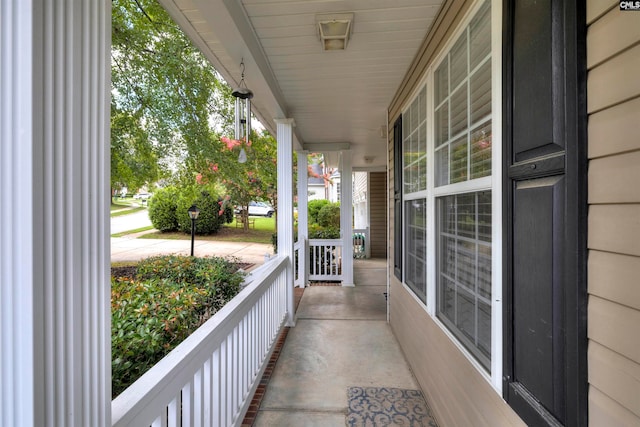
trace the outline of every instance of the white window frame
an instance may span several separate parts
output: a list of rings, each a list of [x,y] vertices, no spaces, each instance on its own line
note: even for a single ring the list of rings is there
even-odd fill
[[[502,3],[497,0],[491,0],[491,75],[492,169],[491,176],[435,187],[435,178],[434,73],[483,4],[483,0],[477,0],[464,17],[440,53],[427,69],[419,84],[403,106],[403,116],[426,85],[427,120],[426,124],[427,140],[427,190],[406,194],[403,189],[402,204],[409,200],[427,198],[427,279],[426,306],[405,283],[405,269],[403,268],[403,286],[425,310],[432,319],[452,341],[478,371],[492,386],[502,396],[502,341],[503,337],[502,314],[502,193],[502,15]],[[490,190],[492,194],[492,229],[491,254],[492,258],[491,321],[491,374],[486,370],[474,356],[437,317],[436,242],[436,199],[441,196],[474,192],[483,190]],[[402,235],[403,247],[406,243],[404,216],[403,220]],[[403,253],[403,267],[407,255]]]

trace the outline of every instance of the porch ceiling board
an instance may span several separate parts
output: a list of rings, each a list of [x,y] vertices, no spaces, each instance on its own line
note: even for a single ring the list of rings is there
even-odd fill
[[[289,117],[296,121],[295,135],[298,143],[331,143],[348,141],[351,147],[353,167],[365,166],[364,156],[375,156],[375,166],[384,166],[386,159],[386,140],[379,131],[386,123],[386,112],[404,76],[441,7],[442,0],[286,0],[160,0],[228,82],[232,85],[237,84],[240,59],[244,58],[247,67],[245,79],[255,94],[254,103],[258,116],[268,129],[274,131],[274,118]],[[315,24],[316,14],[354,12],[351,38],[345,51],[323,52]]]

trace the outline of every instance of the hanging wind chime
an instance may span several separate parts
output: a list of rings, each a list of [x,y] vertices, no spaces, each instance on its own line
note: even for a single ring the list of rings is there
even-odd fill
[[[245,144],[249,144],[251,128],[251,100],[253,97],[253,92],[247,88],[244,78],[245,65],[243,59],[240,64],[241,70],[241,79],[238,87],[233,90],[232,94],[235,98],[235,140],[244,141]],[[244,147],[241,148],[238,160],[239,163],[245,163],[247,159],[246,153]]]

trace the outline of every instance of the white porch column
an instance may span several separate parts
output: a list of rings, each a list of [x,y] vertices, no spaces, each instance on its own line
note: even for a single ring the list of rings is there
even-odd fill
[[[308,241],[308,166],[308,151],[297,151],[298,177],[298,192],[298,240],[299,244],[303,243]],[[306,250],[307,244],[305,243],[301,247],[298,259],[300,287],[305,287],[308,282],[308,251]]]
[[[340,220],[343,245],[342,254],[342,269],[343,281],[342,286],[354,286],[353,271],[353,230],[352,217],[353,203],[351,151],[341,151],[341,168],[340,172],[341,180]]]
[[[278,255],[283,255],[289,257],[290,265],[287,270],[287,284],[288,288],[287,299],[288,313],[287,326],[295,326],[294,316],[295,312],[293,273],[294,240],[293,227],[293,129],[294,123],[293,119],[276,119],[277,129],[277,189],[278,193],[277,208],[277,233]]]
[[[109,235],[109,142],[111,1],[0,0],[0,257],[0,426],[111,426]]]

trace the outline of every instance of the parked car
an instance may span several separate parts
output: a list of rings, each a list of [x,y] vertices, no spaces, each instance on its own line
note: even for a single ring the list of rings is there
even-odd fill
[[[249,201],[248,212],[249,216],[262,216],[271,217],[275,211],[275,209],[266,203],[257,201]],[[240,213],[241,207],[236,207],[236,213]]]
[[[133,196],[134,199],[147,200],[150,198],[151,198],[152,194],[150,193],[144,192],[142,193],[138,193]]]

